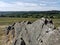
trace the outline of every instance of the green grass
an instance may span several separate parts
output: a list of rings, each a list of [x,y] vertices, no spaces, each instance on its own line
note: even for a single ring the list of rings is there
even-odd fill
[[[6,25],[13,24],[15,22],[27,21],[27,20],[32,22],[38,19],[36,18],[0,18],[0,25]],[[53,19],[54,25],[57,26],[55,27],[60,26],[60,19]]]
[[[60,26],[60,19],[53,19],[54,24],[56,27]]]
[[[25,21],[29,20],[27,21],[32,21],[32,22],[36,20],[36,18],[0,18],[0,25],[6,25],[11,24],[15,22],[19,22],[23,21],[27,20]]]

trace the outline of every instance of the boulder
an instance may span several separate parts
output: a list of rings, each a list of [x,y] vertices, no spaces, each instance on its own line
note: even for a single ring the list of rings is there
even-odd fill
[[[28,21],[24,21],[19,23],[20,22],[16,22],[13,27],[15,28],[11,30],[7,36],[6,35],[7,40],[5,44],[6,45],[21,45],[22,40],[20,39],[22,38],[25,44],[26,45],[60,45],[60,29],[58,30],[59,29],[54,29],[54,25],[51,23],[49,23],[45,24],[45,18],[40,18],[42,19],[39,19],[36,21],[32,23]],[[10,40],[10,36],[11,34],[11,38]],[[49,19],[48,18],[48,20],[49,20]],[[13,30],[14,30],[14,31],[13,32]],[[7,39],[7,37],[8,37],[8,38]]]

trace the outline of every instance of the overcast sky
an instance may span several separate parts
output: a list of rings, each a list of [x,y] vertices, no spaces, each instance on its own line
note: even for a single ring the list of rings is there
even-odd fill
[[[0,0],[0,11],[41,11],[54,10],[60,10],[60,0]]]

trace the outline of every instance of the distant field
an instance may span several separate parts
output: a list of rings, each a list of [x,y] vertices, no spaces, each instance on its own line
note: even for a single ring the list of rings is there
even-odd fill
[[[27,20],[25,21],[29,20],[27,21],[32,21],[32,22],[36,20],[38,18],[0,18],[0,25],[7,25],[11,24],[15,22],[19,22],[23,21]]]
[[[24,20],[28,21],[26,20],[33,22],[38,19],[36,18],[0,18],[0,25],[7,25],[15,23],[13,22],[17,22],[26,21]],[[60,26],[60,19],[53,19],[54,25],[56,26]]]
[[[56,27],[60,26],[60,19],[53,19],[54,24]]]

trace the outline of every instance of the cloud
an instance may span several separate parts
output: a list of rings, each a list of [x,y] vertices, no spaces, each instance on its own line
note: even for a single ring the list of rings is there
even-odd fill
[[[8,7],[12,6],[10,7],[15,6],[37,6],[37,4],[31,3],[30,3],[18,2],[9,3],[0,1],[0,7]]]
[[[48,4],[42,3],[40,3],[40,6],[46,6]]]
[[[4,1],[0,1],[0,11],[44,11],[44,10],[52,10],[55,9],[55,10],[60,10],[60,8],[56,6],[55,4],[58,2],[49,2],[50,1],[46,2],[46,1],[41,1],[40,3],[28,3],[28,2],[20,2],[21,1],[11,2],[12,3],[4,2]],[[55,6],[54,6],[55,5]]]
[[[1,3],[0,7],[0,11],[25,11],[34,10],[37,6],[38,8],[38,5],[34,3],[29,3],[19,2],[15,2],[9,3],[0,1],[0,5]]]
[[[14,2],[15,5],[24,6],[36,6],[38,5],[34,3],[30,3],[18,2]]]

